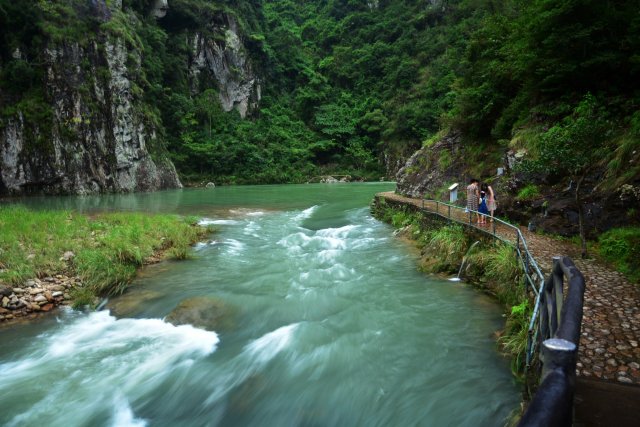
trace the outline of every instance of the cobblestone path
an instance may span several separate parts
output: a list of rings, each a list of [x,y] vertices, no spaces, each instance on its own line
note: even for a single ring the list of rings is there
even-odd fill
[[[525,228],[519,227],[532,255],[545,275],[551,271],[553,256],[569,256],[585,277],[586,287],[584,298],[584,309],[577,367],[577,375],[584,377],[593,377],[621,383],[640,385],[640,287],[631,283],[621,274],[597,259],[580,259],[580,249],[566,242],[546,236],[530,232]],[[422,207],[433,212],[437,210],[442,214],[449,215],[447,207],[430,202],[400,196],[392,192],[378,194],[383,198]],[[496,224],[495,233],[503,239],[512,241],[516,238],[513,230]],[[469,216],[461,211],[451,209],[451,219],[465,223],[469,223]],[[493,223],[474,226],[490,233],[494,233]]]

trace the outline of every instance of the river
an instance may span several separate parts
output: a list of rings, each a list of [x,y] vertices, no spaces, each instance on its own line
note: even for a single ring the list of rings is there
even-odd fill
[[[371,218],[368,205],[376,192],[394,189],[393,183],[352,183],[348,184],[224,187],[126,195],[26,199],[21,202],[35,208],[67,208],[88,213],[107,210],[131,210],[195,215],[220,229],[209,241],[196,244],[191,260],[159,263],[144,269],[126,294],[108,302],[106,310],[88,313],[67,309],[38,321],[0,329],[0,425],[18,426],[499,426],[520,401],[519,387],[510,374],[509,361],[497,354],[494,333],[503,326],[500,307],[486,296],[464,285],[430,277],[416,270],[416,251],[394,237],[392,227]],[[187,325],[175,326],[162,320],[182,301],[193,297],[215,302],[226,315],[218,330],[209,331]]]

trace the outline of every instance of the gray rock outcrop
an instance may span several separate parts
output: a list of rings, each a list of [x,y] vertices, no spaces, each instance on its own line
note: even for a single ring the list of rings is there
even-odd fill
[[[141,57],[135,50],[128,49],[122,39],[102,34],[100,40],[51,43],[43,53],[45,73],[43,78],[44,100],[40,110],[16,108],[15,114],[0,118],[0,194],[85,194],[103,192],[147,191],[182,187],[175,169],[164,153],[153,121],[145,114],[140,97],[135,94],[134,78],[139,72]],[[97,1],[95,8],[104,14]],[[5,98],[0,92],[0,103]],[[118,7],[118,2],[110,7]]]
[[[209,72],[216,80],[220,103],[224,111],[237,110],[242,118],[246,117],[247,113],[256,107],[261,98],[261,87],[260,82],[253,70],[243,45],[235,18],[228,14],[224,14],[224,24],[214,27],[216,32],[224,35],[224,40],[207,38],[200,33],[194,34],[192,42],[193,56],[190,66],[190,72],[192,83],[192,90],[197,93],[199,76],[203,72]]]
[[[464,164],[461,160],[461,153],[460,134],[454,133],[443,137],[430,146],[426,146],[415,152],[398,172],[396,176],[397,182],[397,193],[412,197],[422,197],[426,195],[432,198],[436,197],[437,193],[450,184],[455,182],[459,182],[463,177]]]

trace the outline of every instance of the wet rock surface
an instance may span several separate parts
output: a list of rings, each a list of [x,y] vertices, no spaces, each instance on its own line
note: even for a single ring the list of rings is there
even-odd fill
[[[580,259],[580,248],[565,241],[530,232],[521,226],[521,231],[533,256],[544,274],[551,272],[553,257],[560,256],[569,256],[585,277],[586,287],[584,298],[583,316],[576,373],[580,377],[601,379],[618,383],[640,385],[640,288],[629,282],[623,275],[597,259]],[[408,198],[390,192],[377,195],[388,200],[422,207],[423,200]],[[513,230],[497,226],[496,233],[506,239],[512,239]],[[460,221],[467,222],[469,218],[460,212]],[[435,205],[426,204],[424,208],[435,211]],[[488,231],[492,231],[492,224],[483,228]]]
[[[193,297],[181,301],[175,309],[166,317],[166,321],[175,325],[179,325],[188,324],[211,331],[222,332],[227,331],[233,328],[236,309],[227,305],[222,300],[212,297]]]

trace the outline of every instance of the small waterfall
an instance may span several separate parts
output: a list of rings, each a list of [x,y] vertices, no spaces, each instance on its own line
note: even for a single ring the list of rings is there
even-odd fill
[[[466,262],[467,258],[469,254],[476,245],[480,243],[480,241],[475,241],[469,248],[463,258],[462,261],[461,265],[458,272],[457,276],[449,279],[449,281],[460,281],[461,279],[461,275]]]
[[[105,308],[105,307],[109,301],[109,299],[108,298],[104,298],[98,305],[95,310],[96,311],[100,311]]]

